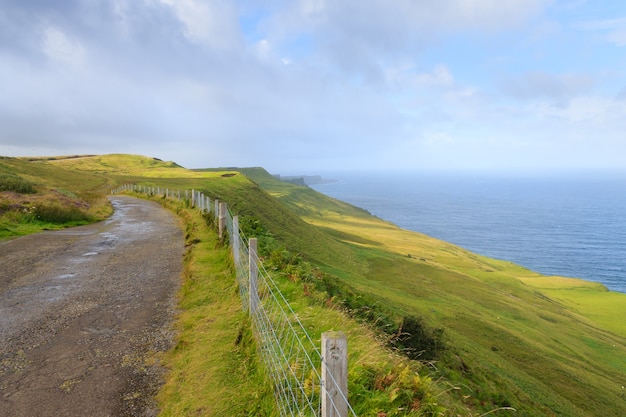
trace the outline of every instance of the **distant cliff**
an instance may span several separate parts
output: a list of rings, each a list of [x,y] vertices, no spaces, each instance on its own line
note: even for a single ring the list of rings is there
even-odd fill
[[[326,179],[319,175],[313,175],[291,176],[282,176],[278,174],[274,176],[280,180],[298,185],[307,186],[322,184],[332,183],[338,181],[333,179]]]

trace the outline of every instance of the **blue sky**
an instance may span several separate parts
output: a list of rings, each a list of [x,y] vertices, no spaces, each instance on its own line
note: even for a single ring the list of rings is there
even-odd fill
[[[0,155],[16,156],[97,153],[136,153],[175,161],[187,167],[262,166],[274,173],[290,174],[348,170],[505,170],[539,172],[550,170],[626,169],[626,2],[601,0],[267,0],[262,1],[188,0],[0,0]]]

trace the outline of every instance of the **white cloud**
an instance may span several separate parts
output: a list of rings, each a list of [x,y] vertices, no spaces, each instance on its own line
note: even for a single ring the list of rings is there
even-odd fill
[[[276,53],[282,56],[297,57],[299,63],[312,63],[319,70],[348,77],[353,81],[374,85],[384,82],[389,76],[389,67],[407,64],[414,66],[422,53],[442,41],[448,36],[465,32],[490,34],[502,30],[508,31],[521,26],[531,17],[538,15],[542,8],[553,0],[449,0],[431,1],[395,0],[391,3],[386,0],[332,0],[302,0],[295,2],[269,2],[283,6],[276,9],[267,8],[273,12],[256,27],[263,29],[263,37],[270,41]],[[309,40],[303,56],[300,41],[303,37]]]
[[[69,38],[64,32],[57,28],[53,27],[47,27],[42,34],[42,50],[48,58],[55,62],[75,68],[83,67],[85,61],[85,50],[79,41]]]
[[[493,30],[508,28],[523,23],[532,15],[538,12],[552,1],[548,0],[510,0],[506,1],[498,0],[446,0],[438,2],[429,2],[436,11],[436,19],[454,29],[462,29],[467,28]]]
[[[259,58],[263,59],[261,60],[266,60],[270,58],[270,55],[272,50],[270,42],[266,39],[261,39],[263,40],[259,40],[256,44],[256,52]]]
[[[433,132],[427,132],[424,137],[423,142],[428,145],[433,146],[439,146],[443,144],[451,145],[457,142],[453,136],[449,132],[439,131],[435,131]]]
[[[612,31],[607,34],[606,37],[609,41],[617,46],[622,47],[626,46],[626,27],[622,28],[619,28]]]
[[[593,96],[585,96],[572,99],[566,106],[562,107],[543,105],[539,107],[539,113],[546,117],[564,121],[570,124],[580,126],[586,129],[592,128],[604,130],[606,127],[613,128],[620,125],[626,128],[626,103],[603,97]]]
[[[239,45],[241,41],[237,20],[237,15],[236,11],[231,3],[218,0],[158,0],[171,7],[180,21],[184,24],[185,28],[184,34],[191,41],[207,45],[210,47],[220,49],[227,49]]]
[[[598,32],[602,34],[602,38],[611,43],[619,47],[623,47],[626,46],[626,17],[620,17],[617,18],[589,20],[578,24],[577,27],[587,31]]]
[[[567,100],[573,97],[589,92],[594,83],[593,77],[583,74],[553,74],[545,72],[539,72],[535,71],[526,73],[518,77],[512,78],[504,82],[502,86],[503,90],[508,94],[520,100],[539,99],[547,99],[557,101]]]
[[[303,15],[311,15],[321,13],[326,9],[326,0],[300,0],[300,10]]]
[[[389,67],[384,70],[386,83],[400,89],[429,89],[434,88],[439,89],[443,89],[455,87],[455,80],[448,66],[444,64],[437,64],[432,70],[424,72],[420,72],[412,65],[405,65]]]
[[[442,0],[438,1],[388,0],[251,0],[230,2],[218,0],[130,0],[58,2],[8,0],[0,10],[0,153],[6,144],[70,153],[110,150],[153,154],[193,167],[248,164],[312,169],[327,164],[341,165],[347,169],[378,165],[413,167],[417,158],[424,164],[455,164],[510,163],[509,149],[532,149],[542,143],[554,143],[554,149],[574,136],[617,138],[626,128],[624,74],[616,59],[603,61],[601,70],[594,66],[599,55],[590,48],[583,51],[590,67],[580,68],[580,57],[567,62],[555,61],[571,51],[554,48],[554,33],[562,43],[570,39],[571,26],[550,8],[550,22],[546,23],[541,9],[551,0]],[[594,40],[612,35],[618,45],[623,21],[615,18],[577,32],[595,31]]]
[[[126,0],[114,0],[112,4],[114,14],[118,22],[116,22],[120,29],[120,31],[124,37],[128,36],[130,29],[130,25],[128,13],[128,4]]]
[[[428,73],[418,74],[415,78],[416,81],[421,84],[425,84],[431,86],[450,87],[454,85],[454,78],[446,65],[440,64],[434,68],[432,72]]]

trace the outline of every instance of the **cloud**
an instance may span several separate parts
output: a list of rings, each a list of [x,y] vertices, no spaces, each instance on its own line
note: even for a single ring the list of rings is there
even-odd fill
[[[584,127],[585,129],[606,130],[607,126],[611,131],[620,125],[626,128],[626,103],[608,98],[589,96],[573,98],[567,105],[560,108],[552,106],[542,106],[538,108],[538,112],[545,117],[562,120],[573,126]]]
[[[428,86],[434,86],[449,87],[454,85],[454,79],[448,68],[444,64],[440,64],[435,67],[431,73],[426,73],[418,74],[415,78],[416,82],[420,84],[424,84]]]
[[[225,49],[232,48],[241,44],[241,40],[237,18],[237,13],[232,3],[216,0],[157,0],[169,6],[173,9],[175,14],[184,26],[184,35],[193,42],[204,44],[212,48]]]
[[[609,32],[606,36],[609,41],[614,44],[620,47],[622,47],[626,46],[626,27],[623,27]]]
[[[587,75],[577,74],[552,74],[544,72],[529,72],[519,76],[502,82],[502,88],[504,92],[519,100],[537,100],[545,99],[553,101],[563,101],[590,91],[594,84],[593,78]]]
[[[258,23],[258,27],[268,28],[264,35],[276,49],[285,55],[290,55],[293,39],[305,36],[313,40],[309,57],[317,63],[318,68],[335,71],[340,70],[358,77],[367,82],[379,83],[384,80],[385,67],[390,61],[397,65],[402,63],[408,56],[415,56],[425,49],[439,42],[448,35],[466,31],[492,33],[501,30],[509,30],[522,24],[530,17],[538,13],[549,0],[516,0],[503,2],[496,0],[457,0],[425,1],[403,0],[394,1],[393,5],[383,0],[365,0],[357,2],[350,0],[301,0],[290,2],[278,2],[281,6],[265,20]]]
[[[42,38],[42,50],[48,58],[63,65],[67,65],[71,67],[79,67],[83,66],[85,59],[85,52],[80,42],[70,39],[60,30],[54,27],[45,28]]]
[[[597,32],[602,34],[602,38],[618,47],[622,47],[626,46],[626,17],[620,17],[618,18],[600,19],[584,21],[578,24],[577,27],[586,31]]]
[[[272,49],[270,43],[267,39],[263,39],[259,41],[258,41],[255,46],[256,52],[259,58],[263,60],[267,60],[270,59]]]
[[[493,163],[492,151],[506,160],[503,149],[541,142],[549,131],[553,138],[589,130],[588,125],[613,138],[612,129],[623,129],[623,100],[604,97],[602,91],[618,91],[624,84],[622,74],[616,69],[609,87],[592,68],[555,70],[549,54],[541,54],[550,65],[536,58],[538,43],[548,50],[555,30],[564,38],[568,26],[542,17],[550,0],[484,0],[398,1],[368,0],[235,0],[228,2],[217,0],[65,0],[61,1],[5,0],[0,11],[0,155],[9,146],[29,153],[126,152],[150,154],[192,167],[235,165],[261,165],[296,170],[334,165],[348,169],[356,167],[434,165],[438,162],[481,164],[481,154]],[[617,29],[615,22],[596,30],[602,37]],[[501,41],[499,36],[524,39],[523,45]]]

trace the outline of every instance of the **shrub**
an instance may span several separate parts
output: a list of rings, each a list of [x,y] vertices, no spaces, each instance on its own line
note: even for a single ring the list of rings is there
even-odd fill
[[[41,204],[37,205],[35,210],[37,219],[44,222],[55,223],[62,223],[77,222],[89,220],[88,214],[76,206],[66,206],[55,203],[48,204]]]
[[[353,397],[357,397],[361,400],[355,406],[358,415],[372,415],[388,417],[400,417],[434,415],[432,416],[444,415],[446,408],[438,403],[437,395],[432,391],[435,385],[430,376],[420,375],[417,368],[413,365],[398,363],[390,369],[367,367],[360,367],[357,372],[350,376],[350,392]]]
[[[430,328],[425,325],[421,319],[413,316],[404,316],[397,336],[393,342],[394,346],[398,348],[408,357],[412,359],[427,360],[432,360],[437,359],[446,348],[443,338],[444,331],[440,328]]]
[[[12,174],[8,174],[2,173],[0,176],[0,191],[11,191],[23,194],[32,194],[36,192],[34,184],[16,175]]]

